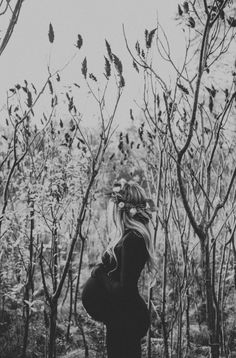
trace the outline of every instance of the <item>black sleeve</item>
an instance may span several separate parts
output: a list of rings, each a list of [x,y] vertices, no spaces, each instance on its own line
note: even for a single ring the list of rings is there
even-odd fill
[[[137,291],[137,283],[141,272],[145,264],[147,257],[147,252],[145,244],[144,239],[136,234],[131,232],[125,238],[122,245],[121,252],[120,282],[116,282],[110,279],[104,271],[105,270],[100,270],[98,276],[99,280],[114,298],[115,299],[122,299],[122,298],[126,300],[133,296]]]

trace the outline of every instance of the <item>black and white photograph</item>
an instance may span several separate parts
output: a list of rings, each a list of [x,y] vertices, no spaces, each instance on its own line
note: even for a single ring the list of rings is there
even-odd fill
[[[0,0],[0,358],[236,358],[236,0],[99,0]]]

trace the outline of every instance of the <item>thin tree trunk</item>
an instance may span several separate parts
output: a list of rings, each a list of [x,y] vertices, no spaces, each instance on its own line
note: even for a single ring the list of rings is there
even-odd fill
[[[25,287],[24,302],[24,329],[23,344],[21,357],[24,358],[26,357],[26,353],[28,341],[29,326],[30,320],[30,312],[29,305],[27,302],[27,301],[29,302],[29,293],[28,282]]]
[[[73,286],[72,273],[72,269],[71,267],[68,273],[69,282],[70,288],[70,296],[69,309],[68,322],[66,338],[67,343],[69,342],[70,330],[72,314],[73,297]]]
[[[189,288],[187,288],[186,291],[186,313],[185,311],[186,319],[186,357],[188,353],[188,352],[190,348],[190,320],[189,315],[190,305],[190,301]]]
[[[78,272],[77,278],[75,291],[74,306],[74,315],[76,324],[80,331],[82,336],[84,347],[85,354],[85,358],[89,357],[89,350],[85,335],[82,324],[81,324],[77,310],[77,303],[78,299],[79,287],[81,273],[83,258],[84,251],[85,245],[85,238],[83,237],[81,237],[81,245],[80,258]]]
[[[177,356],[178,358],[182,358],[182,317],[183,311],[182,304],[182,300],[181,289],[179,292],[180,296],[179,298],[180,302],[179,306],[178,323],[178,329],[177,346]]]
[[[229,249],[226,261],[226,266],[224,271],[222,287],[221,298],[221,310],[222,334],[222,346],[226,357],[228,357],[229,353],[229,349],[227,345],[226,344],[227,339],[225,329],[226,323],[224,319],[224,313],[225,295],[225,290],[226,278],[228,271],[229,264],[230,260],[231,250]],[[236,301],[236,295],[235,297],[235,303]]]
[[[205,287],[206,296],[207,318],[207,323],[209,335],[211,354],[211,358],[219,358],[219,336],[217,336],[217,328],[215,323],[216,315],[214,304],[214,297],[212,283],[211,271],[210,264],[209,243],[209,239],[206,235],[204,239],[201,243],[201,246],[203,262],[203,275]]]
[[[56,331],[57,313],[57,304],[58,304],[57,300],[53,300],[51,303],[50,308],[49,328],[49,335],[48,354],[48,358],[56,358]]]
[[[151,331],[150,326],[147,334],[147,358],[151,358]],[[152,305],[153,290],[152,286],[149,290],[148,305],[149,317],[151,317]]]
[[[31,200],[30,205],[30,236],[29,241],[30,239],[29,246],[29,262],[27,276],[27,280],[25,285],[24,302],[24,310],[25,314],[24,321],[24,331],[23,344],[21,357],[24,358],[26,357],[27,346],[28,342],[29,329],[30,319],[30,309],[29,305],[30,295],[30,288],[32,292],[33,295],[34,286],[33,281],[33,247],[34,239],[33,232],[35,224],[34,221],[34,204]]]
[[[163,154],[163,150],[160,151],[159,171],[158,180],[157,191],[156,206],[159,207],[160,195],[161,191],[162,177]],[[148,308],[150,320],[151,322],[152,303],[153,295],[153,291],[154,291],[153,287],[149,287],[148,298]],[[151,323],[147,334],[147,358],[151,358]],[[158,229],[158,222],[159,224],[158,218],[158,214],[156,214],[155,224],[154,235],[154,250],[156,250],[157,233]]]
[[[165,246],[164,253],[163,272],[163,283],[162,302],[162,308],[161,317],[163,334],[164,346],[164,356],[165,358],[169,358],[169,353],[168,336],[166,324],[166,295],[167,275],[167,271],[168,251],[168,234],[167,223],[165,223],[165,228],[164,226],[165,234]]]
[[[53,296],[50,302],[49,323],[49,329],[48,358],[56,358],[56,332],[57,314],[58,298],[56,297],[55,299]],[[57,289],[58,283],[58,240],[57,225],[55,217],[54,217],[53,221],[52,240],[52,265],[53,265],[52,269],[53,275],[52,279],[53,283],[53,292],[55,293]],[[54,216],[52,213],[52,217]]]

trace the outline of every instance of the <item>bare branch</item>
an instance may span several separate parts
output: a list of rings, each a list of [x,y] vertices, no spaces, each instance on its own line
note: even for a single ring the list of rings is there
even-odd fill
[[[147,65],[148,64],[144,61],[142,61],[142,63],[135,58],[128,44],[128,42],[125,31],[124,25],[122,25],[123,29],[123,33],[127,49],[132,58],[135,62],[136,63],[141,67],[145,69],[149,69],[155,76],[158,81],[165,92],[167,91],[167,88],[165,83],[159,75],[155,72],[151,66]]]
[[[23,3],[24,0],[18,0],[15,6],[11,19],[9,24],[5,35],[1,43],[0,48],[0,57],[7,45],[13,32],[14,28],[16,24],[20,13],[21,7]]]
[[[207,5],[207,0],[204,0],[204,6],[205,12],[207,16],[209,15],[208,4]]]
[[[211,219],[208,221],[207,226],[207,230],[212,225],[214,220],[215,220],[217,214],[220,209],[223,208],[228,199],[230,192],[234,182],[234,180],[236,176],[236,168],[235,168],[233,173],[229,184],[227,189],[226,194],[223,201],[217,205],[213,213]]]
[[[39,256],[40,261],[40,265],[42,280],[44,291],[45,296],[48,303],[51,303],[51,299],[49,293],[46,283],[46,282],[43,266],[43,243],[41,243],[40,255]]]

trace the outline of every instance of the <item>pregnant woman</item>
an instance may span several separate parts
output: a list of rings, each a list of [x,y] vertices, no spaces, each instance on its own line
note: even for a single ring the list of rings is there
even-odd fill
[[[115,227],[115,231],[114,238],[109,245],[102,257],[102,262],[95,266],[91,274],[91,277],[85,285],[82,296],[82,301],[85,308],[92,318],[105,323],[107,330],[107,334],[106,339],[108,358],[141,358],[141,339],[147,332],[149,325],[149,316],[147,307],[144,301],[140,296],[137,285],[141,273],[146,263],[150,274],[155,268],[154,256],[149,223],[151,217],[150,202],[147,198],[144,190],[141,186],[134,182],[128,182],[121,180],[115,184],[111,195],[110,206],[111,219]]]

